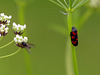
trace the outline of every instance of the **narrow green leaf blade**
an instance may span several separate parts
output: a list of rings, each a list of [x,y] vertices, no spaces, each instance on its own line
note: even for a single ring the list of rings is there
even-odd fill
[[[66,10],[67,8],[60,0],[57,0]]]
[[[77,3],[79,0],[74,0],[73,4],[72,5],[73,8]]]
[[[66,0],[64,0],[65,3],[68,9],[68,5],[66,1]]]
[[[79,3],[73,8],[74,10],[82,6],[91,0],[83,0]]]
[[[50,0],[51,2],[55,4],[64,9],[65,9],[65,8],[56,2],[52,0]]]

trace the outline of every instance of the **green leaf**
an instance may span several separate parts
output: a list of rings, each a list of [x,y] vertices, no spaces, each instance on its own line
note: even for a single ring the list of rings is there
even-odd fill
[[[64,9],[65,9],[65,8],[56,2],[52,0],[50,0],[51,2],[55,4]]]
[[[74,0],[73,4],[72,5],[73,8],[77,3],[79,0]]]
[[[65,3],[68,9],[68,5],[66,1],[66,0],[64,0]]]
[[[73,8],[74,10],[80,7],[90,1],[91,0],[83,0],[79,3]]]
[[[67,8],[60,0],[57,0],[66,10]]]

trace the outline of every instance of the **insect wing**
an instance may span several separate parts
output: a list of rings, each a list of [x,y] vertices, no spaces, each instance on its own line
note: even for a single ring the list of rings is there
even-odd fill
[[[27,47],[25,47],[26,50],[30,55],[31,51],[31,47],[35,47],[35,45],[33,44],[27,43]]]
[[[30,54],[31,54],[31,49],[30,49],[26,47],[25,46],[26,51]]]

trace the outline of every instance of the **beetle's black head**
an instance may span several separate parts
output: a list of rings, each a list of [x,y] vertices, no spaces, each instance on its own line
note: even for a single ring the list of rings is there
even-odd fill
[[[78,30],[74,27],[72,27],[72,31],[76,32]]]

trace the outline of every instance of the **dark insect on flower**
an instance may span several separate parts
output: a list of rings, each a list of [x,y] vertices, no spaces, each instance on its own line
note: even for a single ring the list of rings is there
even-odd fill
[[[29,43],[23,42],[20,44],[16,44],[18,47],[25,48],[28,53],[30,54],[31,52],[31,47],[35,47],[35,45]]]
[[[72,27],[72,30],[70,34],[71,38],[71,41],[74,46],[78,46],[78,33],[76,28],[74,27]]]

